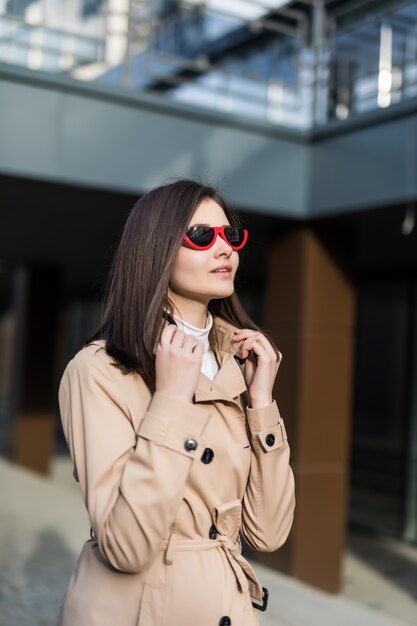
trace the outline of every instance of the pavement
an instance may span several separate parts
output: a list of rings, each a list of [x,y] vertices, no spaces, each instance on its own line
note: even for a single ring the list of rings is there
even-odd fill
[[[89,535],[88,519],[77,486],[72,477],[72,469],[68,456],[59,456],[54,459],[52,477],[45,478],[0,458],[0,607],[0,626],[56,626],[59,609],[71,573],[82,545]],[[371,538],[358,535],[350,537],[349,548],[345,560],[345,584],[341,595],[329,595],[289,577],[253,562],[252,563],[264,586],[269,587],[270,597],[267,613],[259,614],[261,626],[417,626],[417,548],[386,538]]]

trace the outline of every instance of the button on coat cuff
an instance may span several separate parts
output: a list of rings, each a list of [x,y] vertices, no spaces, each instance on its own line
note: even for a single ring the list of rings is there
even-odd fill
[[[138,436],[180,453],[190,458],[199,458],[205,446],[201,436],[210,418],[210,413],[198,406],[171,397],[157,391],[153,396],[146,414],[138,427]],[[184,445],[190,440],[194,440],[197,445]]]
[[[282,447],[286,443],[287,439],[284,423],[281,420],[278,425],[267,429],[261,432],[259,432],[257,436],[264,450],[268,452]]]
[[[283,446],[287,440],[287,436],[284,423],[281,417],[275,399],[270,405],[256,409],[247,407],[248,423],[252,437],[259,440],[262,446],[265,451],[271,451]]]

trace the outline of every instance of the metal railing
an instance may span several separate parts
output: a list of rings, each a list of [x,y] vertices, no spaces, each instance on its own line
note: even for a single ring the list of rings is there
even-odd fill
[[[417,95],[417,2],[398,3],[383,13],[371,15],[341,31],[321,0],[306,1],[306,11],[294,10],[290,2],[245,0],[246,12],[236,12],[237,0],[232,4],[210,0],[86,0],[8,2],[0,0],[0,60],[34,69],[64,73],[81,80],[107,82],[128,88],[164,91],[169,98],[243,117],[263,119],[275,124],[304,128],[325,124],[331,120],[343,120],[369,110],[383,108]]]

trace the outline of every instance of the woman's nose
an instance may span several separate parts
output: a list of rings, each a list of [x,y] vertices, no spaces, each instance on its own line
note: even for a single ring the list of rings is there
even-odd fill
[[[233,250],[229,244],[218,234],[214,245],[215,250],[215,254],[216,256],[225,255],[229,257],[233,251]]]

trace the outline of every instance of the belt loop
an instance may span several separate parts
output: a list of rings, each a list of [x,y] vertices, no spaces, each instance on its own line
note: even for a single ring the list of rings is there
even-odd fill
[[[165,563],[169,565],[173,564],[173,555],[175,548],[175,541],[176,537],[175,537],[174,533],[172,533],[168,541],[168,542],[165,553]]]

